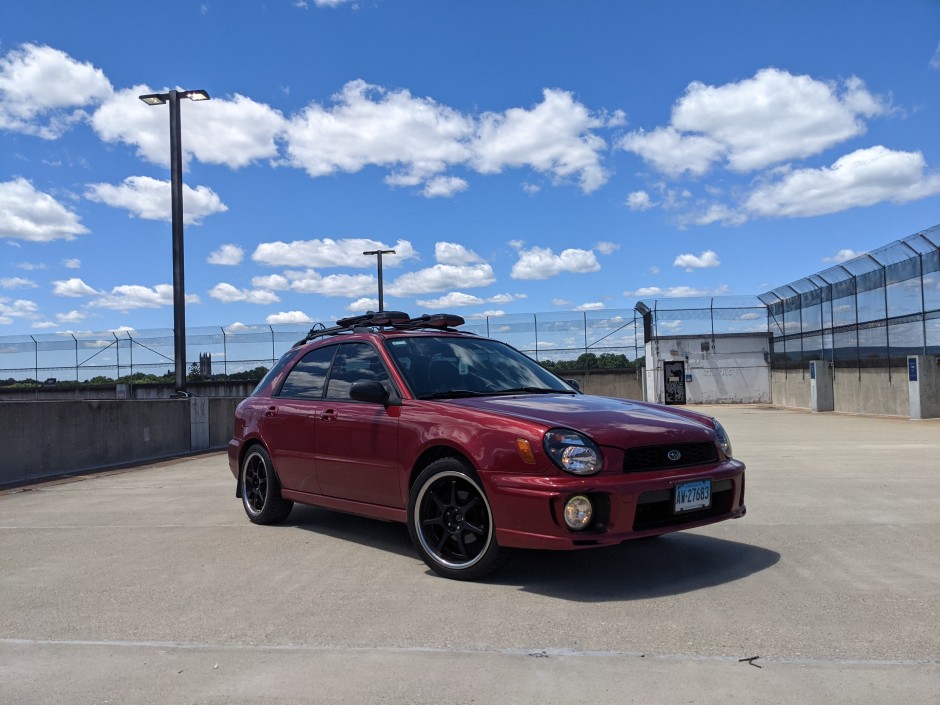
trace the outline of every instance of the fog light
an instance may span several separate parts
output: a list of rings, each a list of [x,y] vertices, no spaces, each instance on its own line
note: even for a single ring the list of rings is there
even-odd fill
[[[577,495],[568,499],[565,505],[564,512],[565,522],[570,529],[577,531],[584,529],[591,521],[593,514],[593,507],[589,498],[583,495]]]

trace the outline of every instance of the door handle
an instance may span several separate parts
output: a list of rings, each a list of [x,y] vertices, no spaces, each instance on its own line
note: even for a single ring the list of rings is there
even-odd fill
[[[265,410],[264,415],[266,417],[273,417],[277,415],[277,407],[275,406],[271,406]]]
[[[331,409],[322,412],[320,418],[322,421],[327,422],[336,421],[337,415],[335,411]]]

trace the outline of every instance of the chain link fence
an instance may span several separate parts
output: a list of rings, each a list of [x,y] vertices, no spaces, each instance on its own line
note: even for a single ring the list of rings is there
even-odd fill
[[[124,330],[101,333],[74,333],[0,337],[0,383],[27,382],[86,383],[109,382],[141,375],[172,376],[174,364],[174,337],[171,329]],[[470,319],[460,329],[505,341],[541,361],[573,360],[586,353],[623,355],[631,361],[643,355],[642,321],[632,309],[506,315]],[[201,355],[211,355],[211,375],[232,378],[261,376],[257,368],[268,368],[299,339],[305,336],[312,324],[260,325],[188,328],[186,338],[187,368],[198,369]]]
[[[773,342],[772,366],[776,369],[806,371],[809,360],[826,360],[841,368],[883,368],[905,367],[907,355],[940,354],[940,226],[936,226],[763,294],[759,297],[767,306]]]
[[[577,360],[581,355],[622,355],[631,362],[644,356],[644,310],[649,328],[646,337],[771,332],[773,349],[771,364],[775,370],[806,370],[810,360],[826,360],[845,368],[894,367],[906,366],[906,355],[940,353],[940,225],[758,296],[657,299],[636,308],[504,315],[469,319],[461,329],[505,341],[543,363]],[[136,375],[173,376],[173,331],[168,329],[0,337],[0,383],[57,381],[78,383],[109,382]],[[210,355],[212,376],[255,377],[259,368],[267,368],[309,330],[310,324],[261,324],[187,329],[187,365],[199,366],[200,355]]]

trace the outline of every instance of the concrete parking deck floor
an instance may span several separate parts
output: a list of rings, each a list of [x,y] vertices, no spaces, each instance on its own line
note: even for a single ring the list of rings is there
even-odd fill
[[[434,577],[416,557],[404,527],[297,506],[285,526],[259,528],[245,519],[222,453],[0,493],[0,701],[5,705],[111,703],[617,703],[939,703],[940,685],[940,423],[803,413],[763,407],[708,407],[730,430],[736,454],[748,464],[746,518],[701,529],[607,549],[570,553],[520,552],[492,580],[462,584]]]

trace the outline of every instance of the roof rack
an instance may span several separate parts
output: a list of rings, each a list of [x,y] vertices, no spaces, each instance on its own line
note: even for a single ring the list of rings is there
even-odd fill
[[[364,314],[340,319],[335,326],[327,327],[320,323],[315,324],[304,338],[296,342],[293,347],[298,347],[318,337],[353,331],[380,328],[390,328],[400,330],[413,330],[430,329],[451,332],[457,332],[456,327],[465,324],[465,319],[457,315],[441,313],[435,314],[425,314],[412,318],[409,314],[399,311],[385,311],[375,312],[369,311]]]

